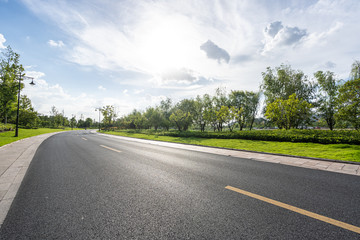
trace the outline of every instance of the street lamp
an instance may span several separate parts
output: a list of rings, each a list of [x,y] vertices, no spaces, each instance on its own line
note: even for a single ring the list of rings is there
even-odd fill
[[[32,77],[28,77],[23,75],[20,73],[18,88],[18,98],[17,113],[16,122],[15,137],[18,137],[18,131],[19,119],[19,115],[20,99],[21,84],[22,76],[24,81],[26,79],[31,79],[31,81],[30,85],[34,86],[35,84]]]
[[[98,121],[99,128],[99,132],[101,130],[100,127],[100,116],[101,108],[99,107],[100,108],[96,108],[95,111],[99,111],[99,123]]]

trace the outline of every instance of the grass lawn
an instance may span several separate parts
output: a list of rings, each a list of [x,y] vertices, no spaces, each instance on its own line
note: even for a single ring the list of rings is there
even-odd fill
[[[197,138],[189,137],[191,138],[179,137],[159,136],[151,134],[132,133],[124,132],[108,132],[100,131],[103,133],[123,136],[155,140],[200,145],[222,147],[234,149],[238,149],[262,152],[286,154],[290,155],[310,157],[347,161],[360,162],[360,145],[340,144],[329,144],[307,143],[278,142],[272,141],[260,141],[236,139],[215,139]]]
[[[71,128],[61,129],[51,129],[47,128],[31,129],[23,129],[19,128],[19,134],[18,132],[19,137],[14,137],[15,134],[15,130],[13,131],[0,132],[0,146],[2,146],[18,140],[30,137],[47,133],[58,132],[67,130],[71,130]]]

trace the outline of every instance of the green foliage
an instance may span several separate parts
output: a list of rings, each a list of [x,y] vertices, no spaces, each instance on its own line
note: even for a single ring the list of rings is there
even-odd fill
[[[308,121],[309,121],[311,114],[311,109],[312,105],[305,101],[296,97],[296,94],[291,94],[288,100],[278,99],[273,102],[268,104],[266,111],[265,116],[277,125],[279,129],[286,129],[297,128]]]
[[[19,75],[23,75],[24,68],[20,63],[20,55],[16,53],[12,50],[9,45],[6,50],[2,52],[2,56],[0,60],[0,117],[6,125],[9,114],[16,108],[14,108],[17,101],[17,96],[19,85],[18,81]],[[21,84],[19,88],[23,88],[23,84]]]
[[[181,109],[177,109],[170,117],[170,121],[174,122],[176,125],[179,131],[184,131],[188,130],[189,125],[190,127],[191,121],[191,116],[190,112],[185,112],[182,110]]]
[[[38,127],[39,118],[38,117],[37,113],[34,109],[31,103],[31,101],[26,95],[22,95],[20,99],[19,118],[19,124],[24,127],[27,128],[34,128]]]
[[[337,118],[350,122],[353,127],[357,130],[359,130],[360,128],[360,78],[356,79],[355,79],[347,81],[344,85],[340,87],[339,91],[338,104],[338,109]]]
[[[317,80],[319,88],[318,101],[317,106],[318,104],[318,113],[326,122],[331,131],[333,129],[336,122],[335,119],[336,107],[337,105],[336,98],[338,94],[338,88],[339,90],[338,81],[334,77],[334,73],[329,71],[325,73],[321,71],[317,71],[314,75]]]
[[[326,130],[307,130],[293,129],[291,130],[263,130],[251,131],[215,132],[205,132],[191,131],[181,132],[175,131],[165,132],[161,133],[161,135],[177,137],[192,137],[207,138],[230,139],[238,139],[257,140],[268,141],[291,142],[307,142],[327,144],[360,144],[360,135],[357,131],[345,130],[338,130],[334,131]]]
[[[260,88],[263,90],[266,100],[266,104],[271,103],[279,99],[285,100],[295,93],[298,98],[309,102],[313,97],[314,90],[314,86],[310,82],[307,77],[303,72],[299,70],[295,70],[291,69],[291,66],[282,64],[274,69],[268,67],[266,71],[262,73],[263,78],[263,82]]]
[[[114,106],[108,105],[100,109],[100,110],[103,116],[103,122],[106,129],[110,129],[108,128],[112,127],[114,121],[116,117],[115,109]]]

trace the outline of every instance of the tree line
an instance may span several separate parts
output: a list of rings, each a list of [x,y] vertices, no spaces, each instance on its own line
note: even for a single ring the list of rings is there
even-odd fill
[[[240,131],[246,128],[251,130],[253,125],[262,121],[262,126],[274,126],[280,129],[305,128],[316,126],[325,126],[332,130],[336,127],[343,128],[352,127],[359,131],[360,127],[360,62],[355,60],[351,67],[350,78],[346,81],[337,79],[335,73],[328,71],[317,71],[311,79],[300,70],[293,70],[290,65],[283,65],[273,68],[268,67],[262,74],[263,79],[259,91],[252,91],[232,90],[228,95],[224,89],[218,88],[213,96],[206,94],[189,99],[184,99],[174,104],[170,98],[161,101],[159,105],[154,107],[149,107],[144,111],[134,110],[129,114],[116,119],[116,114],[106,115],[106,128],[115,127],[122,129],[165,129],[174,128],[180,131],[186,131],[191,127],[204,132],[206,128],[222,132],[225,128],[232,131],[237,127]],[[261,93],[264,97],[264,108],[262,112],[265,118],[256,118],[259,107]],[[107,106],[106,109],[114,109],[113,106]]]

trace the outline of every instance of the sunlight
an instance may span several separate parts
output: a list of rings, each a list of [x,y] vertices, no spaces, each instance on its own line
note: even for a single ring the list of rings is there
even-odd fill
[[[143,32],[139,44],[139,53],[148,71],[155,73],[162,73],[170,69],[178,69],[187,65],[191,62],[191,58],[193,57],[195,52],[194,48],[199,44],[194,43],[194,36],[191,25],[184,21],[174,18],[176,19],[160,19],[156,19],[142,27]]]

